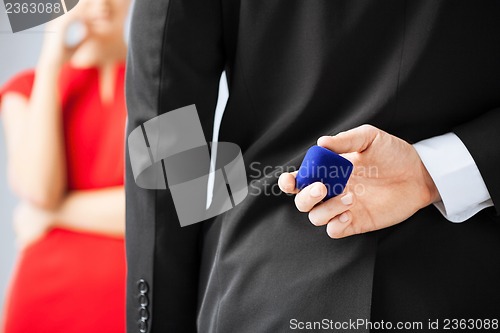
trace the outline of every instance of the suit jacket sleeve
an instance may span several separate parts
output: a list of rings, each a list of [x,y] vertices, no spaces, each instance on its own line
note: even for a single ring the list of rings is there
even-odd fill
[[[155,1],[136,1],[132,16],[126,80],[126,91],[128,115],[127,134],[146,121],[163,113],[192,104],[196,105],[205,135],[211,135],[213,116],[217,101],[219,80],[224,66],[221,31],[221,10],[219,0],[159,0]],[[127,220],[126,238],[128,271],[127,282],[127,332],[196,332],[197,291],[199,263],[199,238],[201,223],[181,228],[169,190],[148,190],[140,188],[135,184],[127,151],[126,188]],[[140,311],[140,291],[146,290],[147,306]],[[148,287],[139,286],[139,280],[144,280]]]
[[[471,121],[456,127],[454,131],[468,149],[475,161],[483,178],[496,210],[496,214],[500,215],[500,173],[498,169],[500,162],[500,108],[496,108]]]

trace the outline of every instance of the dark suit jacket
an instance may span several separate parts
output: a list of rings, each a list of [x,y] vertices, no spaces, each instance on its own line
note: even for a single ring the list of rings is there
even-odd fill
[[[237,143],[243,150],[250,186],[250,195],[235,208],[211,220],[180,228],[169,190],[144,190],[135,185],[127,159],[127,231],[128,285],[127,310],[128,332],[139,332],[139,324],[146,332],[288,332],[291,318],[300,321],[366,319],[423,321],[425,329],[429,318],[500,318],[500,227],[495,208],[485,209],[463,224],[451,224],[432,206],[423,209],[406,221],[392,228],[339,240],[328,239],[324,229],[312,227],[306,215],[297,211],[290,196],[264,194],[277,191],[276,178],[287,167],[298,166],[307,148],[321,135],[333,134],[368,122],[411,143],[452,131],[464,142],[477,164],[497,209],[500,204],[500,1],[486,0],[161,0],[136,2],[133,14],[127,74],[128,132],[157,115],[195,103],[208,141],[211,137],[220,74],[226,69],[230,93],[219,140]],[[146,304],[140,313],[139,302]]]

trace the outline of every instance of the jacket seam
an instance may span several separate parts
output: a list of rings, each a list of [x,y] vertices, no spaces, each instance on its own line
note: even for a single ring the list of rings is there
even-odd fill
[[[172,0],[168,0],[167,7],[167,11],[165,21],[163,28],[161,49],[159,55],[160,59],[159,64],[159,73],[160,71],[159,79],[158,94],[156,110],[156,115],[160,115],[160,114],[164,100],[162,94],[164,88],[163,79],[165,75],[165,66],[163,60],[165,49],[166,40],[167,38],[168,28],[171,9],[170,9]],[[158,256],[157,252],[156,239],[157,235],[158,215],[158,207],[160,206],[158,200],[158,190],[155,190],[155,204],[154,227],[154,235],[153,239],[154,255],[153,263],[152,282],[152,289],[154,289],[154,282],[155,262]],[[152,332],[154,320],[153,316],[154,312],[154,300],[153,293],[151,293],[151,324],[148,329],[149,332]],[[156,146],[157,152],[159,143],[157,139]]]

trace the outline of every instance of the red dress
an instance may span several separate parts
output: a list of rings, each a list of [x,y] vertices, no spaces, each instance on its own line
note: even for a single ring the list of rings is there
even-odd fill
[[[125,254],[123,238],[115,238],[91,233],[77,232],[56,228],[20,253],[6,301],[4,317],[5,333],[37,333],[41,332],[68,333],[98,332],[125,333]],[[60,76],[61,101],[64,123],[64,133],[68,181],[68,190],[84,190],[123,185],[124,177],[124,133],[126,114],[124,95],[124,64],[120,63],[116,67],[115,97],[112,103],[102,103],[99,91],[99,70],[95,68],[77,68],[70,65],[63,66]],[[16,92],[29,97],[34,79],[34,71],[26,71],[16,76],[0,90],[0,97],[7,92]]]

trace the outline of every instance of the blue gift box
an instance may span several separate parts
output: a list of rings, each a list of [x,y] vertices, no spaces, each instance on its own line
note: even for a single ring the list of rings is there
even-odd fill
[[[312,146],[307,152],[302,162],[296,177],[296,187],[300,190],[309,185],[315,182],[322,182],[327,187],[327,194],[323,200],[327,200],[342,193],[353,170],[353,164],[345,158],[326,148],[318,146]]]

